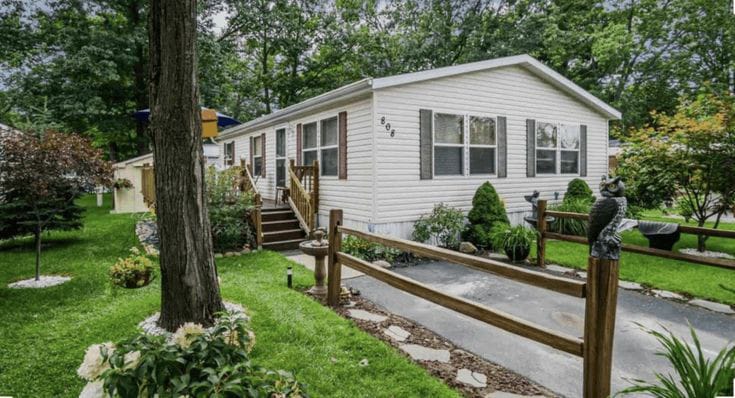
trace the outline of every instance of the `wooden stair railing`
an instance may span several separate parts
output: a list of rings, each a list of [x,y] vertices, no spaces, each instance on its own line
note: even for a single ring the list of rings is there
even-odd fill
[[[316,228],[316,221],[315,217],[318,210],[319,192],[319,162],[315,160],[312,166],[296,166],[293,160],[290,160],[288,170],[289,188],[288,201],[290,206],[293,210],[303,230],[309,235]]]
[[[249,164],[245,165],[244,159],[241,163],[241,173],[242,177],[240,181],[240,190],[243,192],[253,192],[254,209],[250,214],[251,221],[255,228],[256,229],[255,234],[256,245],[258,249],[261,249],[263,243],[264,235],[262,223],[262,204],[263,206],[262,198],[253,179]]]

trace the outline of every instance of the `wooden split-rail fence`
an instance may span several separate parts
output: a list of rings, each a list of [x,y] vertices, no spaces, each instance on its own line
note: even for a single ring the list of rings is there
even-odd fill
[[[547,210],[547,200],[538,200],[537,228],[539,232],[539,238],[537,242],[537,265],[543,267],[545,264],[546,242],[551,239],[588,245],[587,237],[563,234],[549,231],[547,217],[574,219],[588,221],[589,214]],[[716,267],[735,270],[735,261],[729,259],[706,257],[647,247],[627,243],[622,245],[623,251],[701,264]],[[689,226],[680,224],[678,228],[681,233],[697,235],[735,239],[735,231]]]
[[[408,293],[512,333],[579,357],[583,358],[583,389],[585,398],[601,398],[609,396],[612,365],[612,354],[618,283],[618,261],[589,258],[587,282],[579,281],[517,267],[496,261],[398,238],[389,237],[344,227],[342,210],[334,209],[330,211],[328,269],[328,304],[333,307],[339,305],[341,287],[341,268],[345,265]],[[452,295],[441,292],[427,285],[377,266],[341,251],[342,234],[347,234],[389,247],[416,254],[421,257],[441,260],[495,274],[501,277],[586,300],[584,327],[584,336],[580,338],[547,328],[499,310]]]

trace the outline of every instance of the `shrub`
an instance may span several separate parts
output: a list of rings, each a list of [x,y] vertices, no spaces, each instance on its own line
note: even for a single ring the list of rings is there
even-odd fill
[[[134,247],[130,249],[131,254],[125,258],[119,258],[115,264],[109,270],[109,275],[113,284],[127,288],[139,288],[147,285],[152,281],[153,277],[154,267],[152,261],[140,253],[138,249]]]
[[[462,212],[443,203],[440,203],[434,206],[432,213],[422,216],[414,225],[413,239],[420,242],[425,242],[433,238],[441,246],[447,248],[456,249],[459,245],[459,236],[464,226],[464,216]]]
[[[493,226],[498,223],[508,224],[509,222],[504,206],[493,186],[488,182],[484,182],[477,190],[472,201],[473,206],[468,215],[468,219],[469,223],[463,234],[463,238],[471,242],[481,248],[487,248],[491,247],[490,231]]]
[[[285,371],[272,371],[255,366],[250,362],[249,353],[254,342],[254,334],[247,329],[245,319],[237,315],[221,315],[216,324],[208,330],[197,324],[186,323],[172,337],[154,336],[143,333],[118,344],[107,343],[90,347],[77,374],[89,382],[80,396],[91,396],[100,397],[106,394],[120,398],[167,396],[269,397],[308,397],[303,386]]]
[[[341,250],[346,253],[367,261],[374,262],[372,261],[383,260],[392,263],[401,253],[399,250],[387,247],[355,236],[348,235],[343,238],[342,243]]]
[[[554,218],[556,219],[548,225],[550,231],[569,235],[586,236],[588,225],[586,221],[582,220],[567,218]],[[565,212],[584,213],[589,214],[591,207],[591,203],[586,199],[579,199],[567,200],[566,199],[562,202],[549,206],[550,210]]]
[[[252,194],[243,192],[239,190],[240,168],[235,167],[222,171],[217,171],[213,166],[208,168],[206,173],[207,201],[212,234],[213,246],[215,250],[220,252],[240,248],[247,244],[253,244],[254,238],[253,229],[249,221],[249,215],[253,208]]]
[[[520,226],[512,226],[502,223],[496,223],[492,228],[489,233],[490,240],[493,248],[497,250],[503,250],[508,255],[509,259],[515,262],[524,260],[530,252],[531,247],[537,236],[536,230]]]
[[[582,179],[578,178],[575,178],[569,182],[564,198],[564,201],[581,200],[586,200],[590,203],[594,203],[595,197],[592,191],[586,182]]]
[[[644,393],[654,397],[667,398],[671,397],[712,398],[719,396],[733,396],[733,380],[735,376],[735,346],[724,347],[714,359],[708,359],[709,355],[705,356],[694,329],[690,327],[690,331],[694,347],[679,339],[666,328],[667,335],[653,330],[645,330],[650,334],[655,337],[664,348],[658,355],[668,359],[676,373],[676,377],[656,373],[657,384],[649,383],[637,379],[632,381],[634,386],[621,391],[617,395],[622,395],[634,393]]]

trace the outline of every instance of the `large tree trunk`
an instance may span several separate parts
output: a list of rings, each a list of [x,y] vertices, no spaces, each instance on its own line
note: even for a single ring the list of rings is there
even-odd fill
[[[149,23],[151,126],[154,142],[156,205],[160,243],[160,261],[162,277],[162,296],[160,326],[172,332],[185,321],[211,325],[215,313],[223,309],[213,255],[211,235],[203,182],[204,168],[202,151],[201,124],[196,73],[196,0],[151,0]]]

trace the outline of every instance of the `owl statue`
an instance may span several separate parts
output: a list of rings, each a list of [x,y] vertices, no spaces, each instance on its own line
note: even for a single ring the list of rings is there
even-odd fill
[[[620,177],[611,178],[603,177],[600,186],[600,192],[602,197],[595,202],[590,212],[589,218],[588,239],[590,247],[590,256],[602,259],[611,259],[615,260],[619,259],[621,246],[621,238],[618,232],[618,228],[626,213],[627,201],[624,195],[625,186]]]

